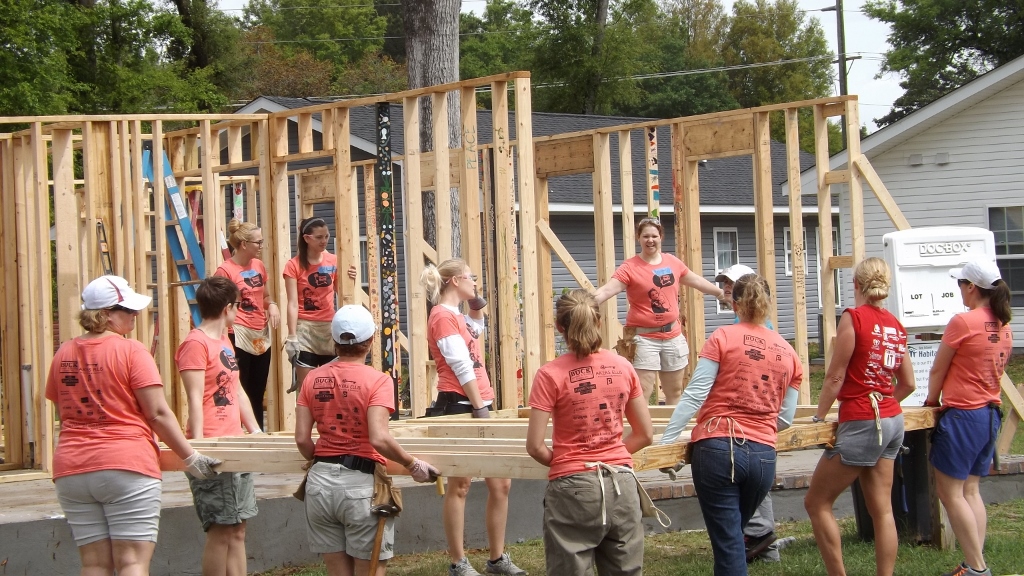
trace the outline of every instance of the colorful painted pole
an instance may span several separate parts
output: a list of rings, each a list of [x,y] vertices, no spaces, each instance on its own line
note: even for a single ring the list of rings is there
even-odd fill
[[[647,146],[645,149],[645,161],[647,168],[647,190],[648,214],[650,217],[659,218],[660,210],[660,193],[658,160],[657,127],[651,126],[646,128],[646,136]]]
[[[382,371],[391,375],[393,382],[396,407],[400,405],[399,391],[400,381],[400,360],[398,353],[399,309],[395,222],[395,206],[393,186],[390,103],[377,103],[377,161],[375,167],[375,176],[377,195],[377,224],[379,228],[380,248],[380,290]],[[398,410],[392,414],[392,419],[398,420]]]

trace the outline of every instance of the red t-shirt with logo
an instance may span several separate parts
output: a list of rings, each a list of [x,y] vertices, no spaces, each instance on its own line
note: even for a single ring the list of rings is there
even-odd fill
[[[439,340],[456,335],[464,340],[473,363],[476,381],[482,400],[487,401],[495,398],[483,361],[484,357],[479,345],[479,334],[469,326],[464,316],[442,305],[436,305],[432,308],[428,321],[428,339],[431,356],[435,360],[438,378],[437,390],[443,392],[454,392],[465,395],[464,391],[457,377],[443,356],[437,344]]]
[[[309,409],[314,419],[319,436],[314,449],[315,456],[329,456],[352,455],[374,460],[385,465],[387,460],[370,445],[367,413],[369,406],[381,406],[387,408],[389,413],[395,410],[394,391],[391,377],[370,366],[346,362],[333,361],[310,372],[304,381],[296,403]]]
[[[530,407],[551,413],[553,423],[552,440],[553,455],[548,476],[549,480],[589,470],[584,463],[601,461],[608,464],[632,466],[632,458],[622,439],[625,407],[629,400],[642,396],[642,391],[637,374],[627,359],[603,349],[582,359],[571,353],[563,355],[541,367],[536,374],[530,393]]]
[[[868,395],[872,392],[883,394],[883,399],[878,402],[880,418],[892,417],[902,413],[900,405],[893,396],[893,377],[905,359],[907,351],[907,333],[903,326],[888,310],[867,304],[853,308],[848,308],[843,312],[850,315],[855,333],[855,346],[846,370],[845,377],[837,397],[840,402],[839,411],[839,421],[873,420],[875,415]]]
[[[977,409],[992,403],[1001,404],[1000,380],[1012,353],[1012,331],[1010,325],[1002,325],[989,307],[981,307],[956,315],[949,321],[941,341],[956,350],[945,378],[941,395],[942,405],[963,409]]]
[[[719,363],[719,370],[708,396],[697,415],[697,424],[691,432],[691,442],[709,438],[733,436],[775,447],[777,435],[777,419],[787,388],[799,388],[802,378],[802,366],[797,354],[781,335],[765,326],[748,323],[741,323],[721,327],[714,332],[701,350],[700,356]]]
[[[337,273],[337,260],[335,255],[325,251],[322,255],[322,261],[317,264],[312,264],[304,270],[300,269],[301,265],[297,256],[291,259],[286,263],[283,273],[283,277],[295,279],[299,304],[298,319],[325,322],[331,322],[335,313],[335,289]]]
[[[690,271],[683,262],[671,254],[662,253],[660,264],[649,264],[639,256],[635,256],[623,262],[614,272],[613,277],[626,285],[626,294],[629,305],[626,322],[628,326],[651,328],[661,327],[669,323],[676,323],[670,332],[660,332],[644,333],[643,337],[658,339],[671,339],[681,334],[681,327],[679,323],[679,281]]]
[[[227,259],[216,270],[215,275],[226,277],[232,280],[240,290],[240,305],[237,311],[235,323],[253,330],[263,330],[267,323],[267,319],[263,304],[265,296],[267,273],[263,263],[258,259],[252,259],[248,265],[244,267],[237,264],[231,259]]]
[[[135,396],[136,389],[163,385],[155,363],[145,346],[136,340],[111,335],[97,338],[76,338],[63,344],[54,355],[46,383],[46,398],[55,403],[61,422],[61,428],[53,459],[53,478],[104,470],[126,470],[157,479],[162,478],[158,458],[159,450],[151,428]]]
[[[233,346],[226,336],[219,340],[212,338],[200,329],[193,329],[176,351],[175,360],[179,370],[204,370],[203,413],[203,426],[202,437],[207,438],[242,435],[241,417],[237,394],[240,388],[239,369]],[[192,430],[187,430],[186,434],[191,439],[194,435]]]

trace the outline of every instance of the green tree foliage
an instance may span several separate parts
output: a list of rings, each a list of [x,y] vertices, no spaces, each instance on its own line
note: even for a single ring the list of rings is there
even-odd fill
[[[472,13],[462,13],[460,21],[460,78],[472,78],[525,69],[529,62],[529,48],[536,40],[538,30],[531,11],[511,0],[488,0],[482,18]]]
[[[245,10],[246,23],[251,26],[263,25],[270,29],[278,41],[283,41],[282,50],[287,53],[295,49],[301,49],[310,53],[318,60],[331,62],[339,69],[368,55],[378,53],[383,46],[383,38],[388,19],[378,15],[372,4],[364,0],[251,0]]]
[[[904,91],[888,114],[874,121],[880,125],[888,125],[988,71],[1024,54],[1024,0],[873,0],[865,3],[864,10],[870,17],[889,24],[891,31],[888,40],[891,49],[887,51],[881,73],[894,73],[903,78],[900,84]]]
[[[636,102],[620,106],[614,111],[618,114],[663,118],[700,114],[737,108],[738,104],[728,90],[728,78],[724,72],[705,72],[704,69],[722,65],[721,54],[723,37],[728,21],[718,0],[675,0],[664,5],[659,17],[641,31],[643,42],[649,49],[646,55],[649,69],[671,75],[640,80],[641,95]]]
[[[330,62],[316,60],[310,52],[296,47],[286,51],[274,42],[273,32],[265,26],[258,26],[243,33],[241,46],[243,65],[237,83],[229,93],[232,99],[250,100],[262,95],[301,97],[327,94],[334,67]]]
[[[61,0],[6,0],[0,10],[0,45],[4,48],[0,53],[0,115],[40,115],[65,113],[71,106],[78,87],[66,55],[77,47],[76,26],[79,20],[78,9]]]
[[[542,20],[538,41],[533,45],[531,67],[537,88],[534,98],[537,109],[566,112],[607,114],[617,106],[636,102],[640,95],[637,81],[631,77],[649,70],[645,54],[649,50],[639,32],[658,14],[653,0],[528,0],[527,4]]]

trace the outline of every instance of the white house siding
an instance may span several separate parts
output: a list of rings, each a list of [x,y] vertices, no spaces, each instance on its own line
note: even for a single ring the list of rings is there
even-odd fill
[[[948,225],[988,228],[988,206],[1024,204],[1024,82],[1019,82],[937,125],[869,159],[912,227]],[[882,235],[896,229],[869,188],[865,186],[864,212],[866,253],[870,256],[882,256]],[[1015,342],[1024,344],[1024,308],[1014,308],[1013,327]],[[948,153],[948,165],[935,164],[936,153]],[[849,230],[847,196],[844,192],[844,229]],[[923,163],[917,166],[908,165],[909,156],[921,154]],[[852,284],[842,293],[848,305],[852,305]],[[844,234],[844,253],[850,253],[849,236]]]

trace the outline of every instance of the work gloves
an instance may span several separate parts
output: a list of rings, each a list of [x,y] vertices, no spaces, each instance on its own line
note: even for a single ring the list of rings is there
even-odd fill
[[[414,481],[422,483],[429,482],[433,482],[441,473],[433,466],[430,463],[414,458],[412,465],[407,468],[409,471]]]
[[[221,460],[209,457],[202,454],[195,450],[188,458],[184,459],[184,463],[186,466],[186,471],[194,477],[202,479],[209,479],[214,477],[219,473],[212,468],[215,466],[221,464]]]
[[[301,351],[299,342],[297,336],[293,335],[286,338],[284,345],[284,349],[286,356],[290,362],[294,364],[299,352]]]

